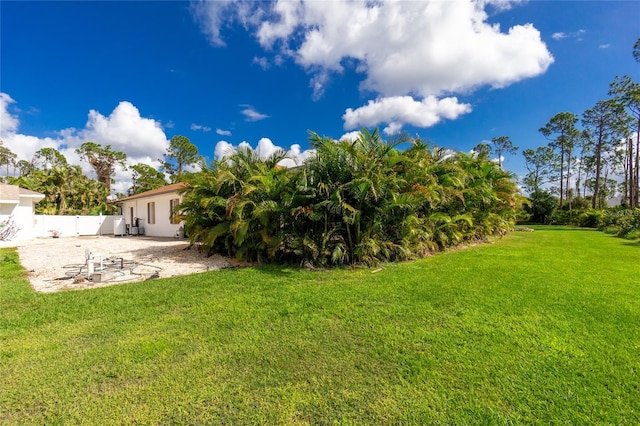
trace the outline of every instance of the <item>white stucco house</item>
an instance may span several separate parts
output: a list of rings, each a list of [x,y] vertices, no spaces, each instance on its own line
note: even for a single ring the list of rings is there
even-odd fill
[[[142,234],[155,237],[175,237],[184,235],[184,223],[173,216],[174,208],[182,201],[179,191],[185,187],[184,183],[180,182],[116,200],[115,204],[119,207],[119,213],[124,219],[129,234],[135,235]]]
[[[44,199],[45,195],[40,193],[19,187],[19,186],[0,183],[0,222],[4,223],[11,218],[19,230],[12,239],[17,241],[30,239],[36,236],[35,204]]]

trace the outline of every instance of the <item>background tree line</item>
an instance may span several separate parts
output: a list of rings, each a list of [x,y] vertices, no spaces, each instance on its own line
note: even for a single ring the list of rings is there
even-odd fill
[[[523,151],[527,173],[523,181],[524,188],[529,192],[537,217],[555,207],[552,194],[558,196],[557,207],[563,210],[588,207],[600,209],[607,207],[607,199],[619,194],[622,206],[637,208],[640,202],[640,84],[628,76],[616,76],[610,85],[607,99],[601,100],[580,115],[569,112],[561,112],[555,115],[539,130],[549,141],[548,145]],[[634,46],[633,57],[640,63],[640,38]]]
[[[103,146],[92,142],[85,142],[75,151],[83,161],[87,162],[95,172],[95,179],[86,176],[79,165],[71,165],[63,154],[55,148],[43,148],[37,151],[30,161],[20,158],[0,142],[0,168],[5,172],[3,181],[45,194],[45,199],[36,205],[36,213],[41,214],[54,214],[65,215],[80,214],[85,215],[114,213],[115,207],[110,201],[111,187],[116,168],[130,171],[132,183],[126,194],[117,194],[117,196],[132,195],[160,187],[168,184],[167,177],[173,182],[181,180],[189,167],[198,165],[203,161],[196,148],[186,137],[176,135],[171,140],[163,159],[161,170],[141,163],[126,167],[126,153],[112,150],[110,145]]]

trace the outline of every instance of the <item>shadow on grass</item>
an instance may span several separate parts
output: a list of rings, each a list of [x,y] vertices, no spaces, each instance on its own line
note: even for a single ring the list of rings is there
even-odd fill
[[[623,245],[633,247],[640,248],[640,240],[636,241],[626,241],[622,243]]]
[[[267,264],[265,265],[256,265],[252,266],[253,271],[257,273],[277,277],[286,277],[290,276],[294,274],[298,274],[302,271],[317,272],[323,271],[319,269],[313,270],[302,268],[296,265],[290,264]]]
[[[536,230],[541,231],[598,231],[597,229],[593,228],[579,227],[575,226],[563,225],[543,225],[537,224],[535,225],[527,225]]]

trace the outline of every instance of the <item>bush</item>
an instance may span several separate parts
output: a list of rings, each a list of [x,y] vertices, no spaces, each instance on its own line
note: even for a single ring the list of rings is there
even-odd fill
[[[550,223],[553,214],[557,207],[558,203],[558,199],[546,191],[539,190],[532,193],[529,198],[529,204],[525,206],[525,211],[530,214],[530,220],[535,223],[539,223],[543,224]]]
[[[556,209],[550,217],[548,221],[549,224],[558,225],[575,225],[577,221],[578,212],[565,210]]]
[[[591,205],[591,201],[590,198],[577,197],[573,199],[572,198],[571,204],[572,202],[572,209],[577,210],[584,210],[589,209]]]
[[[625,235],[624,234],[624,238],[631,240],[633,240],[640,239],[640,230],[636,229],[629,232]]]
[[[599,227],[609,233],[615,229],[617,230],[616,235],[622,237],[629,238],[630,234],[632,239],[636,238],[637,232],[640,232],[640,209],[611,209],[604,217]]]
[[[585,211],[578,215],[577,220],[577,224],[582,227],[597,228],[601,227],[606,216],[606,212],[602,210],[596,210],[590,209]]]

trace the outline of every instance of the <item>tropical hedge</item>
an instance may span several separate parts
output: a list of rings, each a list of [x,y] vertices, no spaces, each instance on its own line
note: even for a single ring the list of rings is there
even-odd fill
[[[303,263],[325,266],[363,263],[371,265],[379,262],[418,258],[449,247],[505,233],[514,225],[519,197],[513,176],[502,170],[485,155],[471,155],[430,146],[419,139],[401,139],[394,143],[385,142],[378,132],[363,130],[355,141],[337,141],[311,132],[310,142],[316,154],[299,167],[285,168],[279,165],[287,154],[280,150],[263,160],[254,150],[241,148],[188,178],[180,210],[190,241],[211,253],[219,253],[250,261]],[[397,147],[402,143],[410,146],[402,151]]]

